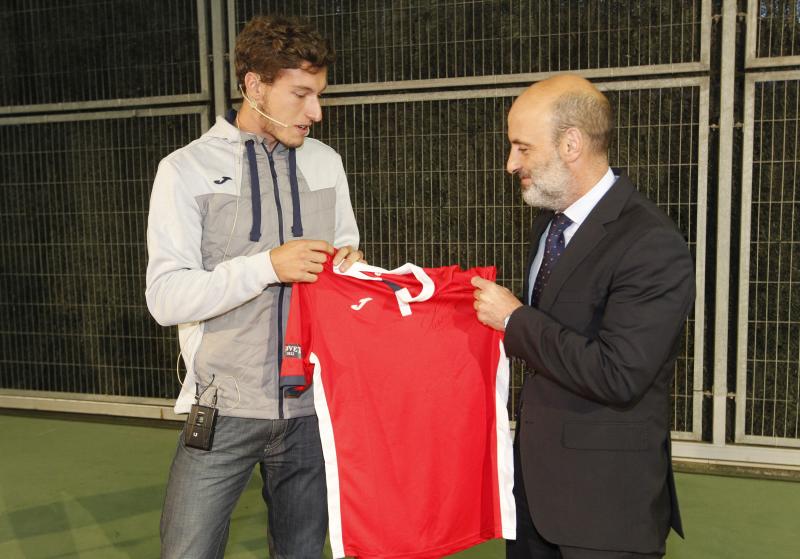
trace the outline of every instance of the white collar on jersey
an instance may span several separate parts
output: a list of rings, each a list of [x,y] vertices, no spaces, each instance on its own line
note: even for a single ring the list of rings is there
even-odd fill
[[[422,268],[411,263],[407,263],[393,270],[387,270],[361,262],[356,262],[344,272],[340,271],[339,266],[333,268],[334,273],[363,280],[380,281],[383,274],[404,275],[411,273],[420,283],[422,288],[418,296],[412,297],[407,288],[403,288],[395,292],[402,317],[412,315],[409,303],[426,301],[431,298],[435,290],[435,283]],[[374,274],[374,276],[366,275],[366,271]]]

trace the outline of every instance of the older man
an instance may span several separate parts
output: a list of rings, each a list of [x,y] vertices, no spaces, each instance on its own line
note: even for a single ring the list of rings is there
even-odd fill
[[[511,148],[506,169],[520,179],[524,201],[544,209],[533,223],[531,252],[524,284],[524,304],[504,288],[481,278],[473,278],[478,320],[505,333],[506,353],[524,359],[530,371],[524,381],[515,444],[515,489],[519,539],[506,545],[508,558],[662,558],[670,526],[683,535],[670,460],[669,393],[683,326],[694,299],[694,266],[682,236],[667,216],[638,192],[623,171],[609,169],[607,152],[612,129],[611,109],[605,96],[584,78],[562,74],[531,86],[514,102],[507,119]]]

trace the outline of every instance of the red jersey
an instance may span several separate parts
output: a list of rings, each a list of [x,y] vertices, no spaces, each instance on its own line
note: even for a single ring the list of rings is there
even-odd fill
[[[492,538],[515,539],[512,444],[506,407],[510,373],[500,333],[479,323],[473,308],[472,276],[494,280],[495,268],[476,268],[462,272],[457,266],[425,270],[411,264],[389,271],[359,263],[342,273],[332,267],[330,258],[315,283],[294,284],[281,373],[283,386],[302,387],[313,382],[315,406],[319,420],[327,477],[330,538],[334,557],[430,558],[451,554]]]

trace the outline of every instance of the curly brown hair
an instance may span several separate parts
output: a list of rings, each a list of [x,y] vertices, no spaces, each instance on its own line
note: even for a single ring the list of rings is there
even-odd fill
[[[244,86],[244,76],[251,71],[258,74],[264,83],[272,83],[282,69],[294,69],[309,66],[320,69],[326,67],[335,61],[335,52],[327,40],[306,21],[299,18],[270,15],[253,17],[245,26],[237,37],[235,48],[235,69],[238,83]]]

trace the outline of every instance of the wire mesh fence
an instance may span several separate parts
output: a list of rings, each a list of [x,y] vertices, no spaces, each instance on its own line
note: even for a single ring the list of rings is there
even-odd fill
[[[800,3],[796,0],[749,0],[748,12],[751,18],[752,33],[754,40],[752,47],[753,55],[758,58],[767,58],[800,57]]]
[[[633,67],[703,62],[703,13],[711,3],[701,0],[650,0],[639,2],[616,0],[543,1],[511,0],[400,0],[236,0],[229,33],[233,36],[255,14],[280,13],[308,17],[331,41],[340,59],[328,75],[331,85],[457,78],[606,68],[623,69]]]
[[[204,3],[193,0],[65,0],[57,2],[30,0],[11,3],[0,9],[0,107],[86,103],[116,99],[164,97],[206,93],[203,54],[205,15],[197,9]]]
[[[740,351],[737,393],[737,439],[746,442],[774,442],[776,438],[783,439],[782,444],[800,447],[800,225],[800,192],[798,188],[800,156],[800,74],[795,71],[793,79],[770,79],[764,76],[750,85],[753,121],[749,121],[752,162],[744,200],[750,225],[746,241],[742,243],[743,274],[740,295]]]
[[[145,397],[174,397],[176,344],[173,331],[159,327],[150,317],[144,303],[145,235],[150,188],[157,164],[165,150],[176,149],[198,135],[205,115],[194,109],[190,113],[137,116],[114,113],[72,120],[29,122],[0,126],[0,166],[4,171],[3,193],[5,202],[0,211],[1,234],[0,245],[0,306],[4,319],[0,331],[0,386],[4,388]]]
[[[718,324],[706,324],[705,284],[707,215],[714,213],[715,183],[707,204],[708,168],[733,163],[715,161],[708,135],[718,112],[707,94],[721,79],[708,54],[721,38],[713,16],[721,4],[709,0],[629,1],[617,0],[544,1],[508,0],[228,0],[227,21],[211,21],[215,31],[226,25],[231,43],[246,20],[260,12],[307,16],[332,41],[340,57],[328,74],[334,93],[314,134],[343,154],[364,247],[371,261],[388,268],[409,260],[422,265],[498,265],[498,281],[520,294],[534,210],[522,205],[517,186],[506,174],[506,113],[516,92],[479,87],[507,83],[518,86],[556,71],[571,70],[602,79],[617,116],[611,162],[627,170],[639,188],[674,218],[688,242],[698,269],[698,303],[686,326],[673,387],[673,429],[680,438],[700,438],[702,429],[711,358],[703,351]],[[211,0],[70,0],[57,3],[38,1],[11,3],[0,10],[0,113],[97,109],[102,104],[173,103],[174,107],[144,114],[124,111],[0,119],[0,166],[6,177],[0,214],[0,308],[7,319],[0,329],[0,388],[162,398],[176,395],[174,330],[160,328],[148,315],[143,302],[147,202],[158,159],[199,136],[208,122],[207,22]],[[752,84],[752,116],[743,123],[753,138],[737,144],[753,196],[742,200],[743,258],[732,285],[740,281],[739,352],[735,418],[737,441],[800,447],[800,314],[800,241],[797,230],[798,77],[775,73]],[[731,57],[745,51],[746,67],[800,65],[800,3],[794,0],[740,0],[740,28],[746,25],[747,45],[740,39],[716,56]],[[515,364],[512,407],[520,384],[521,366]],[[365,91],[392,91],[391,99],[358,94]]]

